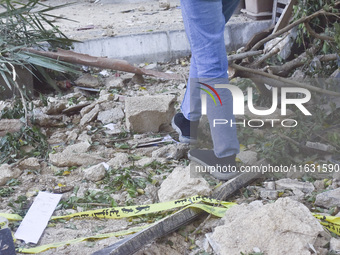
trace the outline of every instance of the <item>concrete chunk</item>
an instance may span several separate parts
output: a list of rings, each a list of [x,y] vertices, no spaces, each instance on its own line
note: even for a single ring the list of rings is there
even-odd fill
[[[252,253],[255,246],[265,254],[291,254],[310,255],[308,248],[308,244],[313,245],[318,235],[324,231],[317,219],[313,217],[307,207],[300,203],[289,198],[281,198],[274,203],[255,207],[255,206],[243,204],[234,206],[228,210],[223,218],[224,225],[216,227],[213,233],[208,239],[216,253],[222,255],[238,255],[242,252],[245,254]]]
[[[299,182],[299,181],[287,178],[285,179],[281,179],[275,182],[277,190],[278,189],[292,189],[290,190],[298,189],[305,193],[310,193],[314,191],[315,189],[313,184],[308,182]]]
[[[338,189],[331,190],[318,194],[316,197],[315,205],[320,206],[327,208],[329,208],[335,206],[340,206],[340,188],[336,188]]]
[[[126,118],[126,123],[128,130],[133,131],[139,133],[154,132],[158,132],[163,129],[169,126],[171,122],[171,120],[175,113],[174,102],[175,104],[175,96],[169,95],[160,95],[158,96],[154,96],[132,97],[126,98],[125,104]]]
[[[158,192],[158,197],[161,202],[169,201],[177,199],[189,197],[195,195],[210,195],[211,190],[207,181],[203,178],[194,178],[190,177],[190,166],[186,167],[187,168],[181,167],[176,167],[173,171],[162,184]]]

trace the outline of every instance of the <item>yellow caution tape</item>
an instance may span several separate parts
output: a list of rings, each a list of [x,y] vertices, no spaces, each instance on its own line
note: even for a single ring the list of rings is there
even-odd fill
[[[173,201],[155,204],[139,206],[120,207],[112,208],[119,212],[110,215],[110,213],[106,214],[107,209],[96,210],[79,213],[72,214],[63,216],[51,217],[55,219],[65,218],[84,217],[107,218],[118,218],[135,216],[143,214],[162,211],[176,208],[181,207],[187,205],[183,210],[186,208],[190,208],[203,210],[214,215],[218,217],[223,217],[227,209],[236,204],[212,199],[208,197],[199,196],[195,196],[185,199],[181,199]],[[21,253],[32,254],[36,254],[47,250],[81,242],[85,241],[94,240],[98,240],[108,238],[114,236],[116,237],[126,235],[132,234],[140,231],[150,226],[151,225],[146,225],[148,226],[137,227],[122,231],[111,233],[92,236],[65,241],[56,243],[48,244],[32,248],[24,249],[20,249],[17,251]],[[205,204],[193,204],[198,202],[205,202],[211,204],[221,205],[224,207],[217,207]],[[138,207],[148,208],[150,209],[144,211],[137,209]],[[102,211],[106,212],[103,214],[95,214]],[[125,208],[128,210],[132,209],[135,211],[131,211],[122,210]],[[137,210],[137,213],[133,214],[136,210]]]
[[[204,196],[198,196],[200,195],[188,198],[180,199],[174,201],[152,204],[135,206],[119,207],[107,208],[88,211],[76,213],[71,214],[62,216],[54,216],[50,219],[54,220],[58,219],[81,218],[85,218],[89,217],[98,218],[116,219],[128,217],[136,216],[168,210],[177,208],[200,202],[203,202],[211,204],[220,204],[225,207],[228,208],[236,204],[217,200]]]
[[[16,214],[2,213],[0,213],[0,217],[3,217],[9,220],[10,221],[21,221],[23,219],[20,215]]]
[[[340,236],[340,217],[330,216],[322,216],[324,215],[313,214],[314,217],[320,220],[320,222],[325,228],[334,233]]]
[[[236,204],[234,203],[216,200],[205,196],[193,196],[193,197],[167,202],[152,204],[135,206],[119,207],[101,209],[82,212],[61,216],[55,216],[50,219],[59,219],[82,218],[92,217],[96,218],[119,219],[117,218],[131,217],[145,214],[152,213],[184,207],[182,210],[189,208],[203,210],[217,217],[223,217],[228,209]],[[132,234],[140,231],[150,226],[149,224],[148,226],[137,227],[113,233],[102,234],[55,243],[43,245],[38,247],[23,249],[18,249],[18,253],[35,254],[51,249],[86,241],[105,239],[105,238],[122,236]],[[312,215],[319,220],[322,225],[332,232],[340,236],[340,217],[318,215],[317,213]],[[19,220],[23,219],[19,215],[11,214],[0,214],[0,216],[4,217],[10,220]],[[221,205],[222,207],[214,206],[216,205]],[[199,203],[197,202],[203,202],[208,204]]]

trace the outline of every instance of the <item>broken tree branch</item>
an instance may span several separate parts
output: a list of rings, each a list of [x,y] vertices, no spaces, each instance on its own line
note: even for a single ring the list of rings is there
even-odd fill
[[[304,24],[309,34],[316,38],[317,38],[324,41],[330,41],[334,42],[335,40],[335,39],[329,36],[323,35],[321,35],[315,32],[309,24],[308,22],[304,22]]]
[[[284,64],[280,66],[269,66],[264,69],[270,73],[284,77],[288,76],[289,73],[294,69],[304,65],[305,64],[311,61],[312,57],[309,56],[312,56],[317,52],[318,48],[314,46],[308,49],[303,53],[299,56],[291,61],[287,62]]]
[[[306,84],[291,80],[278,76],[261,71],[241,66],[235,64],[231,64],[230,66],[243,74],[244,77],[250,78],[254,77],[254,76],[250,74],[254,74],[256,78],[263,77],[267,78],[267,79],[266,83],[269,85],[277,87],[281,87],[294,86],[308,89],[308,90],[324,94],[340,97],[340,93],[323,89]]]
[[[160,72],[136,67],[123,60],[111,59],[103,57],[96,57],[85,54],[78,53],[68,50],[58,49],[57,52],[41,51],[31,48],[25,48],[22,50],[32,53],[50,58],[56,59],[62,61],[69,63],[78,64],[106,69],[109,69],[121,71],[133,73],[141,75],[147,75],[156,77],[160,78],[169,79],[182,80],[183,78],[182,76],[177,74]]]
[[[228,60],[229,62],[237,60],[240,60],[246,58],[255,56],[260,55],[264,52],[261,50],[257,50],[259,51],[252,51],[236,54],[228,56]]]
[[[252,64],[251,65],[252,68],[257,68],[265,61],[278,53],[280,50],[279,48],[275,48],[269,52],[258,59]]]
[[[302,23],[304,23],[320,15],[333,15],[335,14],[329,13],[323,10],[320,10],[308,16],[301,18],[282,29],[278,31],[263,39],[254,45],[251,49],[253,51],[255,51],[259,49],[262,45],[271,40],[281,35],[286,32],[287,32],[296,26]]]
[[[329,54],[325,55],[320,55],[316,57],[321,61],[324,62],[334,61],[337,60],[338,57],[337,54]]]

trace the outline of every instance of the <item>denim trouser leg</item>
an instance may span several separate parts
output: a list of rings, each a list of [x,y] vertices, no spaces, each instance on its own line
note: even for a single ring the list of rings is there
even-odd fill
[[[224,32],[225,24],[229,19],[240,0],[181,0],[181,4],[183,19],[187,35],[191,48],[192,54],[188,85],[181,107],[182,112],[186,118],[192,121],[198,120],[201,115],[201,95],[200,85],[198,81],[206,83],[212,86],[216,84],[228,84],[228,73],[227,75],[228,64],[224,39]],[[218,157],[225,157],[239,152],[239,144],[237,139],[236,128],[229,125],[218,125],[213,128],[213,123],[214,119],[224,119],[235,122],[232,109],[232,97],[230,91],[226,89],[215,89],[221,98],[222,105],[216,106],[213,100],[208,95],[207,100],[207,116],[209,120],[214,148],[215,155]]]

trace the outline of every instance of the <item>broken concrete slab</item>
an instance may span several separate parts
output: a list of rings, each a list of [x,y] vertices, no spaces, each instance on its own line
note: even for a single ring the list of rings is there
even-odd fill
[[[14,178],[18,178],[22,172],[19,168],[13,167],[7,164],[4,164],[0,166],[0,186],[1,186],[5,185],[8,181]]]
[[[80,153],[84,153],[88,151],[91,145],[87,142],[81,142],[83,143],[79,143],[71,145],[66,147],[63,151],[64,154],[69,154]]]
[[[326,191],[317,195],[316,197],[315,204],[317,206],[328,208],[336,206],[340,206],[340,188],[337,188],[337,189]]]
[[[207,181],[203,178],[190,178],[190,166],[187,167],[176,167],[173,171],[161,185],[159,190],[158,195],[160,202],[170,201],[172,200],[189,197],[195,195],[210,195],[211,191],[210,187]]]
[[[84,115],[81,120],[80,122],[80,126],[84,126],[95,119],[97,116],[100,110],[100,109],[99,105],[96,105],[92,110],[85,114]]]
[[[294,254],[309,255],[311,254],[308,248],[308,244],[314,244],[318,235],[324,231],[317,219],[313,217],[308,208],[302,204],[289,198],[281,198],[274,203],[261,206],[256,206],[243,204],[234,206],[228,210],[223,218],[224,225],[216,227],[212,235],[208,235],[208,239],[216,253],[223,255],[239,255],[241,251],[246,254],[253,252],[254,247],[258,248],[265,254]]]
[[[129,157],[127,153],[116,153],[114,158],[113,158],[107,162],[108,165],[114,168],[119,167],[120,167],[129,161]]]
[[[95,165],[89,168],[83,170],[85,175],[85,179],[95,182],[101,180],[105,177],[106,173],[106,170],[103,164],[101,163],[96,165]]]
[[[113,123],[117,124],[116,123],[124,118],[124,113],[122,109],[118,107],[112,108],[114,109],[99,112],[98,115],[97,120],[101,121],[104,125],[106,124]]]
[[[80,143],[68,146],[61,152],[53,154],[54,153],[50,153],[49,156],[50,161],[53,165],[61,167],[84,166],[92,165],[97,164],[101,162],[105,162],[106,160],[99,156],[94,154],[92,154],[88,151],[91,145],[87,142],[83,142],[81,143]]]
[[[86,166],[100,163],[106,161],[105,159],[97,155],[86,153],[77,153],[69,154],[61,153],[58,153],[54,154],[49,154],[49,159],[52,164],[59,167],[65,167],[82,166]]]
[[[18,167],[22,170],[28,169],[29,170],[39,170],[41,166],[40,165],[39,160],[37,158],[31,157],[32,158],[28,158],[19,163],[19,165]]]
[[[278,189],[292,189],[290,190],[298,189],[305,193],[310,193],[314,191],[315,189],[315,188],[312,183],[306,182],[300,182],[296,180],[287,178],[283,179],[281,179],[275,182],[277,190]]]
[[[171,95],[160,95],[156,96],[130,97],[126,98],[125,102],[126,120],[126,124],[129,131],[140,133],[154,132],[158,132],[170,126],[171,120],[175,113],[174,102],[175,104],[175,96]]]

